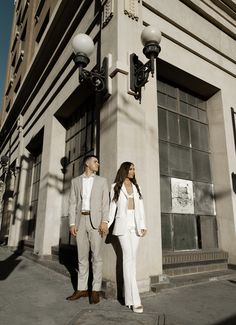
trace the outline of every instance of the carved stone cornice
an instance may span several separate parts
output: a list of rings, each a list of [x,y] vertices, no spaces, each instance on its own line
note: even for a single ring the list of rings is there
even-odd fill
[[[127,15],[128,15],[128,17],[134,20],[138,21],[139,17],[139,12],[140,0],[124,0],[124,14]]]
[[[102,21],[103,21],[102,23],[102,27],[104,27],[109,23],[112,18],[114,14],[114,0],[108,0],[104,6]]]

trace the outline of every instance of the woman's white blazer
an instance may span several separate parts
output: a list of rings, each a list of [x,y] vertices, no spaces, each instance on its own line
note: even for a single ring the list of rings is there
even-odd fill
[[[114,193],[114,189],[115,183],[111,185],[110,197],[109,220],[108,227],[110,227],[115,218],[115,222],[113,230],[113,235],[119,236],[120,235],[124,235],[128,231],[127,224],[128,197],[128,193],[123,183],[120,191],[119,198],[117,202],[113,201]],[[141,235],[141,229],[146,229],[145,220],[145,214],[144,210],[143,199],[139,199],[139,194],[135,185],[133,183],[132,186],[134,195],[134,199],[135,221],[136,225],[138,234]]]

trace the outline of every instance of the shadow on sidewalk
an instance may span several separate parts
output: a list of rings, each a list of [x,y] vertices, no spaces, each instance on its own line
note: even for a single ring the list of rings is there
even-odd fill
[[[62,244],[60,244],[59,247],[59,260],[60,264],[64,265],[70,274],[71,281],[73,289],[76,290],[77,290],[77,280],[78,274],[77,276],[78,260],[77,247],[72,245]]]
[[[123,292],[124,283],[123,274],[123,256],[122,251],[119,240],[117,237],[117,236],[112,235],[113,228],[113,224],[109,229],[109,233],[106,238],[105,243],[107,244],[111,244],[113,248],[116,255],[116,275],[117,295],[117,299],[121,305],[125,305],[125,302]]]
[[[21,241],[18,246],[18,247],[15,252],[6,259],[2,261],[0,261],[0,281],[2,281],[6,279],[14,270],[18,264],[23,260],[19,259],[16,259],[20,256],[21,256],[24,250],[24,243],[25,242]]]
[[[235,325],[236,323],[236,315],[235,315],[233,316],[232,316],[226,319],[216,323],[212,324],[213,325]]]

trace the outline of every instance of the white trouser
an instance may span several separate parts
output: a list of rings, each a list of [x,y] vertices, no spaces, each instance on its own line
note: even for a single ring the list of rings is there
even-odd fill
[[[140,306],[141,302],[136,279],[136,257],[139,241],[139,237],[136,232],[135,228],[134,217],[134,210],[128,210],[127,215],[127,224],[128,230],[126,234],[118,237],[120,242],[123,254],[123,269],[124,281],[125,303],[127,305]]]

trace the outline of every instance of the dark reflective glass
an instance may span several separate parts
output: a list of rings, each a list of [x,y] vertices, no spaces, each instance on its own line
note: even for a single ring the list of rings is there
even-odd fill
[[[165,250],[173,250],[172,239],[172,230],[171,219],[171,215],[169,214],[163,214],[162,212],[161,217],[161,223],[162,241],[162,249]]]
[[[170,213],[172,210],[171,193],[171,188],[170,179],[169,177],[161,176],[160,181],[161,200],[161,211],[166,213]]]
[[[160,142],[159,147],[160,164],[160,173],[166,175],[164,174],[168,174],[168,144],[163,142]]]
[[[196,249],[197,247],[197,234],[196,219],[194,215],[189,215],[175,214],[173,215],[174,231],[174,248],[175,250],[179,250]]]
[[[214,199],[213,188],[212,184],[198,182],[194,182],[193,184],[193,188],[195,196],[194,203],[194,212],[197,214],[201,214],[214,215],[215,213]]]
[[[170,145],[169,161],[170,175],[173,177],[191,179],[191,164],[190,149],[178,146],[172,145]]]
[[[180,138],[180,144],[184,146],[190,146],[190,137],[189,124],[189,120],[187,118],[180,116],[179,119]]]
[[[168,123],[169,137],[169,141],[173,143],[179,143],[179,139],[178,124],[178,115],[174,113],[170,112],[168,112]]]
[[[163,109],[159,108],[158,111],[158,124],[159,138],[163,140],[167,140],[168,136],[167,131],[167,111]]]
[[[209,155],[210,154],[199,151],[194,150],[192,151],[193,167],[193,176],[194,180],[209,182],[211,182],[211,177],[210,164]]]

